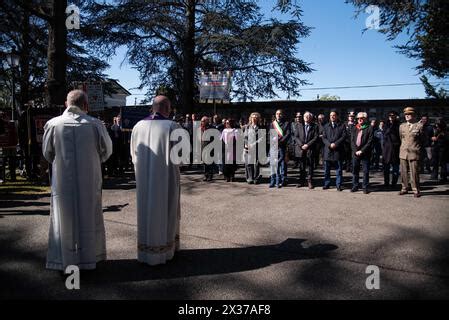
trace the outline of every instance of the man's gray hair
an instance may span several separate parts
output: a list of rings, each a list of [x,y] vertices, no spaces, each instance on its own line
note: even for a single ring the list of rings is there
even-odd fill
[[[313,114],[311,112],[307,111],[304,113],[304,116],[309,115],[313,118]]]
[[[86,93],[81,90],[77,89],[69,92],[67,96],[67,105],[70,106],[76,106],[80,108],[84,108],[85,104],[87,104],[88,100]]]

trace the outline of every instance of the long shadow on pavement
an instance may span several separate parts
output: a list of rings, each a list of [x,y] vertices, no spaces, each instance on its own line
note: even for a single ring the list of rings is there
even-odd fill
[[[29,201],[15,200],[5,200],[0,202],[0,208],[9,208],[22,207],[41,206],[49,206],[50,204],[51,203],[47,202]]]
[[[290,238],[279,244],[273,245],[255,246],[240,248],[198,249],[188,250],[182,250],[176,253],[173,260],[164,265],[150,266],[131,259],[125,260],[108,260],[97,265],[98,272],[87,275],[84,279],[91,282],[122,282],[180,278],[205,275],[211,275],[240,272],[262,268],[274,264],[286,261],[322,258],[327,256],[329,252],[337,249],[337,245],[329,244],[320,244],[307,247],[301,246],[305,239],[294,239]]]
[[[38,215],[43,215],[47,216],[50,215],[50,210],[9,210],[5,211],[0,211],[0,217],[9,216],[26,216],[31,215],[29,216]]]

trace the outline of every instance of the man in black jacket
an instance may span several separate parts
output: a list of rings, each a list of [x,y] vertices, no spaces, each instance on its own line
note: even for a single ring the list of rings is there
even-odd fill
[[[295,157],[299,159],[300,179],[297,187],[301,187],[305,184],[306,172],[306,168],[308,168],[307,179],[309,190],[314,188],[312,181],[314,170],[314,158],[316,150],[316,146],[318,139],[318,126],[312,122],[314,116],[309,112],[304,113],[304,123],[298,122],[295,123],[295,131],[294,135],[295,145]]]
[[[346,127],[338,120],[338,114],[335,110],[330,113],[330,121],[324,126],[322,139],[324,144],[324,184],[323,189],[329,189],[330,185],[330,170],[332,165],[335,165],[336,169],[336,186],[338,191],[342,191],[342,162],[344,155],[344,142],[346,138]]]
[[[399,163],[400,165],[399,153],[401,142],[399,131],[399,126],[398,113],[394,111],[390,111],[388,115],[388,121],[386,122],[384,134],[384,142],[382,152],[382,156],[384,175],[384,187],[389,189],[390,185],[390,170],[392,167],[392,173],[391,186],[394,190],[396,188],[399,176]]]
[[[316,150],[314,159],[315,163],[315,167],[318,167],[320,164],[320,160],[322,161],[321,164],[325,165],[324,164],[323,155],[324,150],[324,145],[322,139],[323,132],[324,128],[324,126],[326,123],[325,115],[323,114],[319,114],[317,118],[318,136],[318,138],[316,144]]]
[[[298,124],[303,123],[303,115],[300,113],[302,112],[297,112],[295,116],[294,120],[291,124],[291,139],[290,144],[294,153],[295,147],[295,133],[298,126]],[[299,168],[300,166],[300,160],[295,155],[295,163],[293,168]]]
[[[373,135],[373,128],[367,121],[367,112],[359,112],[357,115],[357,124],[352,128],[351,135],[352,164],[352,172],[353,176],[351,193],[358,191],[359,179],[360,165],[363,165],[363,181],[362,185],[364,194],[368,194],[370,160],[372,151]]]
[[[290,139],[291,133],[291,127],[289,122],[285,121],[283,110],[276,110],[275,119],[271,125],[271,129],[275,130],[277,138],[277,160],[275,165],[271,164],[271,175],[269,188],[272,188],[276,185],[278,189],[286,185],[287,181],[286,180],[287,171],[286,161],[285,161],[287,149],[287,145]]]
[[[345,152],[343,160],[343,164],[345,168],[346,172],[352,172],[352,164],[351,139],[351,133],[353,129],[353,127],[357,124],[356,121],[356,115],[354,111],[352,111],[348,113],[348,117],[346,123],[345,121],[346,135],[346,139],[344,144],[344,148]]]

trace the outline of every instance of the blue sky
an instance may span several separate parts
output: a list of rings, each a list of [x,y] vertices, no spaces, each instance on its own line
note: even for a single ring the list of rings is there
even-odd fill
[[[358,18],[354,19],[355,8],[341,0],[298,0],[303,10],[303,23],[313,28],[310,36],[302,40],[298,47],[297,56],[309,63],[316,71],[302,76],[313,85],[304,88],[313,88],[406,83],[420,83],[419,76],[414,68],[418,65],[418,61],[410,59],[396,51],[394,44],[403,44],[408,37],[401,35],[395,42],[387,42],[384,35],[374,30],[362,31],[365,27],[365,21],[370,14],[362,13]],[[340,96],[341,100],[362,99],[380,99],[425,98],[425,93],[422,85],[409,86],[353,89],[342,89],[302,91],[302,96],[291,98],[298,100],[315,100],[317,96],[327,94]],[[125,88],[130,89],[140,85],[139,73],[126,62],[121,65],[126,50],[122,48],[110,62],[111,66],[107,71],[111,78],[116,78]],[[282,18],[278,12],[271,12],[272,7],[276,0],[263,0],[258,2],[266,16]],[[133,105],[136,97],[138,104],[145,91],[130,90],[134,95],[127,99],[127,105]],[[285,94],[279,93],[281,99],[286,99]],[[432,82],[439,80],[430,78]]]

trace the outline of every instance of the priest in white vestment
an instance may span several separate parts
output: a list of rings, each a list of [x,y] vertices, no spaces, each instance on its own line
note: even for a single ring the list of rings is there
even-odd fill
[[[173,258],[175,251],[179,249],[180,207],[180,175],[179,166],[170,161],[170,149],[175,142],[170,142],[170,135],[173,130],[183,128],[175,122],[168,119],[171,107],[169,99],[164,96],[156,96],[153,102],[153,114],[137,123],[133,129],[131,140],[131,154],[135,169],[137,201],[138,251],[138,261],[152,265],[164,264],[168,260]]]
[[[73,90],[67,95],[66,109],[62,115],[49,120],[46,124],[43,139],[43,155],[52,165],[51,194],[51,210],[49,240],[46,267],[50,269],[63,270],[70,265],[75,265],[82,269],[96,269],[96,263],[106,258],[105,232],[102,208],[102,184],[101,163],[107,160],[112,152],[112,142],[104,125],[101,121],[86,114],[87,106],[87,96],[82,90]]]

